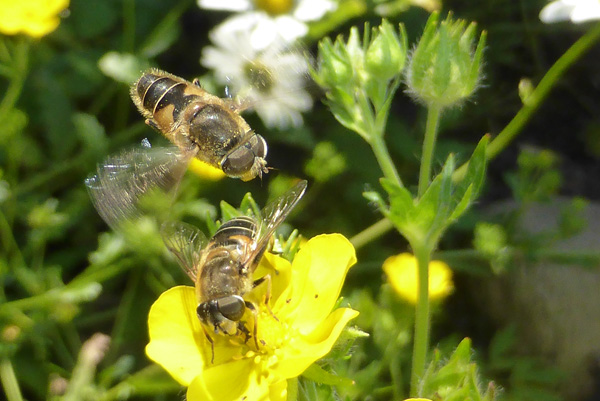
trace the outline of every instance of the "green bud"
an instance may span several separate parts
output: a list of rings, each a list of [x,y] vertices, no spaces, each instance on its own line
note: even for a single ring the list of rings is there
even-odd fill
[[[524,105],[528,104],[530,99],[531,94],[532,94],[535,89],[530,79],[526,78],[522,78],[519,83],[518,88],[519,97]]]
[[[424,33],[410,59],[406,74],[408,90],[417,100],[431,106],[443,108],[458,104],[470,96],[476,89],[481,78],[481,63],[486,34],[482,33],[476,45],[475,22],[467,26],[465,20],[453,20],[450,15],[442,22],[438,23],[439,13],[433,13],[427,22]]]
[[[405,64],[407,49],[406,35],[402,24],[400,28],[402,43],[399,36],[391,24],[384,19],[380,26],[372,29],[372,39],[366,51],[365,60],[365,71],[378,80],[383,81],[387,81],[400,74]]]
[[[318,71],[313,73],[315,80],[321,85],[327,88],[335,88],[341,85],[345,86],[352,82],[353,72],[349,54],[347,52],[340,37],[333,44],[329,38],[326,38],[319,42],[319,52],[320,58]]]
[[[364,69],[364,57],[365,53],[358,29],[357,27],[353,26],[350,30],[348,41],[345,45],[346,50],[350,58],[351,65],[355,74],[355,79],[358,84],[362,83],[365,74]],[[338,38],[339,42],[342,43],[340,39]]]

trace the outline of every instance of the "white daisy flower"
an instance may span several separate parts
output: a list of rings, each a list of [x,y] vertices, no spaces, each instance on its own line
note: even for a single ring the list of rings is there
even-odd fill
[[[593,20],[600,20],[600,0],[557,0],[549,3],[542,9],[539,16],[541,21],[545,23],[551,23],[569,20],[574,23],[581,23]]]
[[[267,46],[274,37],[280,37],[290,43],[299,38],[305,36],[308,31],[307,22],[320,19],[328,12],[335,10],[337,6],[336,2],[332,0],[198,0],[199,7],[208,9],[234,11],[244,13],[229,20],[235,23],[243,25],[247,23],[247,18],[259,22],[254,24],[254,28],[251,32],[251,45],[256,48],[261,49]]]
[[[312,106],[312,99],[305,89],[308,72],[308,63],[303,54],[288,46],[283,39],[272,39],[270,46],[259,51],[251,45],[249,31],[240,29],[232,29],[229,21],[211,30],[210,37],[215,46],[209,46],[203,49],[200,62],[204,66],[213,70],[215,77],[219,83],[226,85],[241,99],[244,106],[254,109],[267,127],[284,129],[291,126],[299,126],[303,122],[301,113],[309,110]]]

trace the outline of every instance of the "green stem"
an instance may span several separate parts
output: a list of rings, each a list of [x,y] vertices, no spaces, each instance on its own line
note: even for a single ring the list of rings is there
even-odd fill
[[[123,28],[123,50],[126,52],[133,53],[135,46],[135,24],[136,20],[135,7],[135,0],[125,0],[123,3],[123,13],[124,17]]]
[[[419,382],[424,373],[429,341],[430,316],[429,305],[428,286],[430,251],[427,247],[419,246],[421,247],[413,247],[418,264],[418,294],[415,317],[415,329],[411,379],[410,394],[412,398],[418,396],[418,388]]]
[[[427,189],[429,185],[431,177],[431,168],[434,151],[441,113],[440,107],[431,105],[428,110],[427,120],[422,152],[418,188],[418,196],[421,197]]]
[[[546,73],[529,97],[527,97],[521,109],[509,123],[487,147],[486,156],[488,160],[492,159],[508,146],[521,131],[524,126],[529,120],[533,114],[543,102],[552,89],[567,70],[572,65],[591,47],[593,46],[600,37],[600,23],[598,23],[571,46],[555,63]],[[460,180],[466,172],[467,167],[467,162],[455,171],[453,178],[456,180]]]
[[[350,238],[350,242],[351,242],[355,249],[358,249],[379,237],[394,227],[392,222],[389,219],[385,218],[377,222]]]
[[[386,145],[382,135],[374,133],[371,138],[369,142],[382,171],[385,177],[400,186],[403,186],[401,179],[397,171],[389,153]]]
[[[1,381],[8,401],[23,401],[23,399],[17,379],[10,359],[6,358],[0,362],[0,381]]]
[[[13,65],[11,65],[12,75],[9,85],[1,102],[0,103],[0,123],[5,119],[6,115],[14,106],[19,98],[23,88],[24,82],[27,76],[28,68],[29,43],[26,38],[22,39],[16,44],[14,58],[12,59]]]

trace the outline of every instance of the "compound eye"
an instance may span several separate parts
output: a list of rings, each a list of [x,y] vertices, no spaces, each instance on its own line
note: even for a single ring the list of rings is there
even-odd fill
[[[212,321],[211,316],[212,310],[213,310],[217,309],[213,305],[211,309],[211,304],[207,302],[204,302],[199,304],[196,311],[198,317],[201,322],[207,324],[211,324]]]
[[[239,321],[243,317],[245,310],[245,301],[239,296],[233,296],[223,297],[217,301],[218,305],[219,312],[225,317],[230,320],[235,321]]]
[[[256,133],[249,141],[250,146],[254,155],[259,158],[265,158],[267,155],[267,145],[265,139],[261,136],[257,134]]]
[[[226,174],[236,176],[240,176],[250,171],[254,163],[255,159],[255,155],[252,150],[248,149],[248,148],[244,146],[235,150],[226,156],[222,163],[221,167]]]

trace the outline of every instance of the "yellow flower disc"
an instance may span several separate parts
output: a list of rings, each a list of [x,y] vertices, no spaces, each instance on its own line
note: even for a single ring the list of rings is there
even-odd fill
[[[418,267],[416,258],[412,254],[406,253],[388,257],[383,264],[383,268],[394,290],[403,298],[411,303],[416,304],[417,300],[418,278]],[[453,291],[452,272],[446,263],[439,261],[431,261],[429,264],[429,299],[434,300],[443,299]]]
[[[24,0],[20,1],[10,0],[0,0],[0,32],[4,34],[11,35],[23,33],[35,38],[41,37],[55,30],[58,26],[60,22],[59,13],[68,7],[70,0]]]
[[[270,15],[275,16],[289,13],[292,9],[294,5],[294,0],[255,0],[256,8],[264,11]]]

